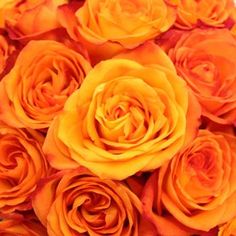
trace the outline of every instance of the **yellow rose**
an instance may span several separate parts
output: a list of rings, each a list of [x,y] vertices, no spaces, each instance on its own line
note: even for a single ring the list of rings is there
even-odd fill
[[[219,231],[218,236],[235,236],[236,234],[236,218],[234,218],[222,226],[220,227]]]
[[[69,4],[60,8],[59,13],[60,22],[67,30],[70,36],[74,39],[84,43],[94,61],[98,61],[105,58],[108,58],[124,48],[133,48],[143,43],[149,39],[155,38],[158,35],[168,30],[174,23],[176,16],[176,12],[173,6],[171,6],[163,0],[144,1],[140,0],[132,1],[134,0],[107,0],[86,0],[82,7],[73,4]]]
[[[196,134],[197,127],[200,114],[198,104],[193,103],[194,99],[190,95],[185,83],[177,74],[170,60],[159,47],[149,43],[131,53],[134,58],[141,58],[142,62],[155,52],[156,61],[160,64],[154,64],[154,60],[146,65],[127,59],[113,59],[101,62],[90,71],[79,90],[75,91],[68,99],[62,113],[56,117],[49,129],[43,148],[52,166],[57,169],[74,168],[81,165],[86,167],[102,178],[123,179],[134,174],[139,171],[146,171],[155,169],[173,157],[182,147],[186,141]]]

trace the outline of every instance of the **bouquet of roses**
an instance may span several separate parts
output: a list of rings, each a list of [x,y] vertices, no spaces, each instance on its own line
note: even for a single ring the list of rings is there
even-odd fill
[[[1,0],[0,5],[0,236],[8,236],[150,236],[208,236],[212,235],[225,236],[236,235],[236,9],[233,0],[41,0]]]

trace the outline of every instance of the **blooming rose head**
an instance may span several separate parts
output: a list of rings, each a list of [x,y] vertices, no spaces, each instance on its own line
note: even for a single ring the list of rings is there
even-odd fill
[[[200,130],[198,137],[184,149],[179,152],[169,163],[161,167],[160,170],[155,171],[152,176],[148,181],[144,191],[143,201],[145,206],[145,212],[150,219],[156,226],[158,230],[162,231],[166,228],[166,224],[161,224],[159,217],[164,207],[166,215],[170,214],[182,225],[193,229],[207,231],[221,224],[226,222],[236,215],[236,206],[235,202],[236,194],[236,137],[230,134],[218,132],[211,132],[207,130]]]
[[[0,235],[3,236],[47,236],[47,233],[44,227],[39,223],[35,221],[31,220],[23,220],[6,219],[8,220],[4,220],[0,221]]]
[[[83,55],[71,49],[60,43],[53,41],[43,40],[41,41],[32,41],[25,46],[19,55],[14,66],[8,75],[6,75],[0,83],[0,98],[2,102],[0,106],[0,119],[11,126],[18,127],[29,127],[35,129],[40,129],[47,128],[56,114],[58,114],[62,109],[69,95],[80,86],[85,76],[90,69],[90,64],[83,56]]]
[[[31,209],[31,196],[35,189],[38,181],[42,178],[47,176],[49,169],[45,158],[42,152],[41,148],[43,137],[35,131],[31,130],[17,129],[11,128],[3,124],[0,124],[0,195],[0,218],[3,214],[3,217],[26,210]]]
[[[227,222],[227,223],[220,227],[219,231],[218,236],[232,236],[236,235],[236,218],[233,218],[233,219]]]
[[[194,109],[191,113],[191,119],[188,118],[188,111],[193,105],[193,99],[190,95],[185,83],[176,73],[173,64],[160,48],[152,44],[147,44],[133,52],[126,57],[140,58],[143,64],[146,58],[154,65],[143,65],[133,60],[127,59],[113,59],[101,62],[90,71],[79,90],[75,91],[68,99],[62,112],[54,121],[50,127],[43,148],[52,166],[57,169],[74,168],[81,164],[102,178],[123,179],[134,174],[139,171],[146,171],[154,169],[160,166],[166,161],[172,158],[175,153],[184,145],[185,140],[196,134],[199,113],[198,106],[194,103]],[[160,64],[154,64],[155,59]],[[150,54],[155,56],[150,59]]]
[[[179,28],[185,29],[189,29],[194,28],[201,25],[217,27],[224,27],[226,21],[230,18],[231,14],[234,4],[232,0],[179,0],[178,2],[177,15],[177,19],[175,25]]]
[[[40,36],[40,38],[46,37],[49,38],[51,33],[52,35],[55,34],[57,29],[61,27],[58,21],[57,16],[57,7],[68,2],[68,0],[24,0],[22,1],[18,0],[16,1],[12,1],[11,5],[8,4],[4,9],[4,26],[8,31],[11,38],[19,40],[36,38]]]
[[[178,74],[184,79],[195,94],[202,106],[203,116],[207,117],[215,122],[223,124],[232,124],[236,122],[236,51],[236,41],[227,29],[212,30],[202,30],[198,29],[187,33],[178,33],[178,37],[173,36],[172,39],[177,38],[178,40],[175,46],[172,47],[168,52],[177,69]],[[164,42],[164,48],[168,48],[168,44],[173,44],[173,40],[171,43],[171,34],[175,35],[175,30],[168,33],[170,37],[170,41]]]
[[[47,228],[49,236],[91,235],[95,236],[102,235],[108,235],[113,236],[117,235],[128,236],[138,236],[138,215],[141,210],[141,203],[137,196],[129,190],[126,186],[121,183],[110,180],[102,180],[89,172],[84,168],[80,168],[72,171],[62,171],[42,181],[33,198],[33,206],[37,216]],[[44,207],[42,207],[42,200],[44,203]]]
[[[138,0],[134,1],[130,0],[107,0],[86,0],[83,6],[77,9],[70,4],[61,8],[59,17],[62,25],[66,28],[69,34],[73,39],[81,41],[85,44],[91,54],[99,59],[111,57],[116,52],[124,48],[133,48],[143,43],[147,40],[155,37],[161,33],[166,31],[171,27],[175,20],[175,9],[163,0],[156,0],[150,1]]]

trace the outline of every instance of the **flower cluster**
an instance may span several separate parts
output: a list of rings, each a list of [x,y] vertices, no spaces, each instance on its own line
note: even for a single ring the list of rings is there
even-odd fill
[[[225,236],[236,235],[236,9],[233,0],[5,0],[0,2],[0,235],[25,236],[172,236]]]

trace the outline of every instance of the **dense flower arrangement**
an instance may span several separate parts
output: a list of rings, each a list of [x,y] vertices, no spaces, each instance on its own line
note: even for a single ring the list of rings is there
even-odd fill
[[[236,9],[232,0],[42,0],[0,0],[0,236],[8,236],[156,236],[225,236],[236,235]]]

